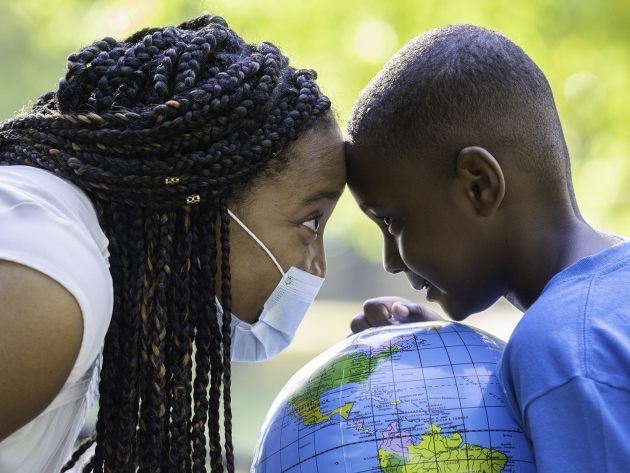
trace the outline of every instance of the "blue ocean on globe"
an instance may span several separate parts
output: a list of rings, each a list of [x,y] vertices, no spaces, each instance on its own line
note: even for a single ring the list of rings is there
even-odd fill
[[[267,414],[255,449],[251,472],[256,473],[462,473],[536,472],[524,435],[509,415],[495,371],[505,343],[497,338],[465,324],[447,321],[395,325],[369,329],[346,339],[327,350],[299,370],[283,387]]]

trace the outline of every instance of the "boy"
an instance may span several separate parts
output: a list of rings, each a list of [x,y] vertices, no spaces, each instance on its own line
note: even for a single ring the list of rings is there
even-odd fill
[[[359,96],[347,124],[348,186],[361,209],[381,228],[384,238],[384,267],[391,273],[404,272],[414,289],[425,289],[428,300],[435,301],[456,321],[487,308],[502,296],[525,313],[507,345],[499,372],[510,410],[530,440],[539,472],[626,471],[630,462],[630,312],[630,242],[592,229],[580,215],[571,181],[569,156],[552,94],[545,76],[520,47],[496,32],[467,24],[434,29],[410,41],[390,60]],[[354,323],[353,330],[389,323],[388,318],[410,321],[435,316],[424,309],[387,298],[368,301]]]

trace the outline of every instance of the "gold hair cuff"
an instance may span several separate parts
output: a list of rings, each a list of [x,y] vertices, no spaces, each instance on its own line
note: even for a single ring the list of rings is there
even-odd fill
[[[186,200],[187,205],[199,204],[197,203],[199,203],[201,199],[199,194],[191,194],[193,195],[189,195]]]
[[[166,177],[165,180],[165,185],[174,185],[179,183],[179,178],[177,177]]]

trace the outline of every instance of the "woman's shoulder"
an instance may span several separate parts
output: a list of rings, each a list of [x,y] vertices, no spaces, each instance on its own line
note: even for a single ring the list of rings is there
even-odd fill
[[[57,215],[74,219],[88,226],[91,233],[98,235],[99,231],[96,213],[92,203],[85,192],[69,181],[46,170],[28,166],[21,166],[0,166],[0,210],[6,210],[15,206],[29,203],[36,204]]]
[[[0,256],[0,260],[16,263],[41,273],[58,283],[73,296],[80,308],[83,320],[83,340],[78,363],[70,378],[78,379],[95,358],[99,350],[110,320],[113,303],[113,285],[109,269],[108,241],[101,229],[93,206],[87,196],[74,185],[48,171],[24,166],[0,166]]]

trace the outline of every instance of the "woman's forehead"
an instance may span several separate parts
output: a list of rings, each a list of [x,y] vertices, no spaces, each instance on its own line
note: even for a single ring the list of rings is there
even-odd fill
[[[281,175],[280,180],[302,181],[305,185],[316,186],[332,181],[338,184],[340,175],[345,183],[345,153],[343,139],[338,129],[334,128],[323,129],[309,130],[294,142],[289,150],[290,156],[287,167]]]
[[[346,183],[346,172],[344,146],[338,130],[321,129],[307,132],[292,144],[291,148],[286,151],[289,155],[286,166],[279,174],[275,174],[251,190],[246,199],[248,208],[257,201],[261,203],[266,202],[269,206],[297,209],[322,200],[337,200],[344,190]]]

